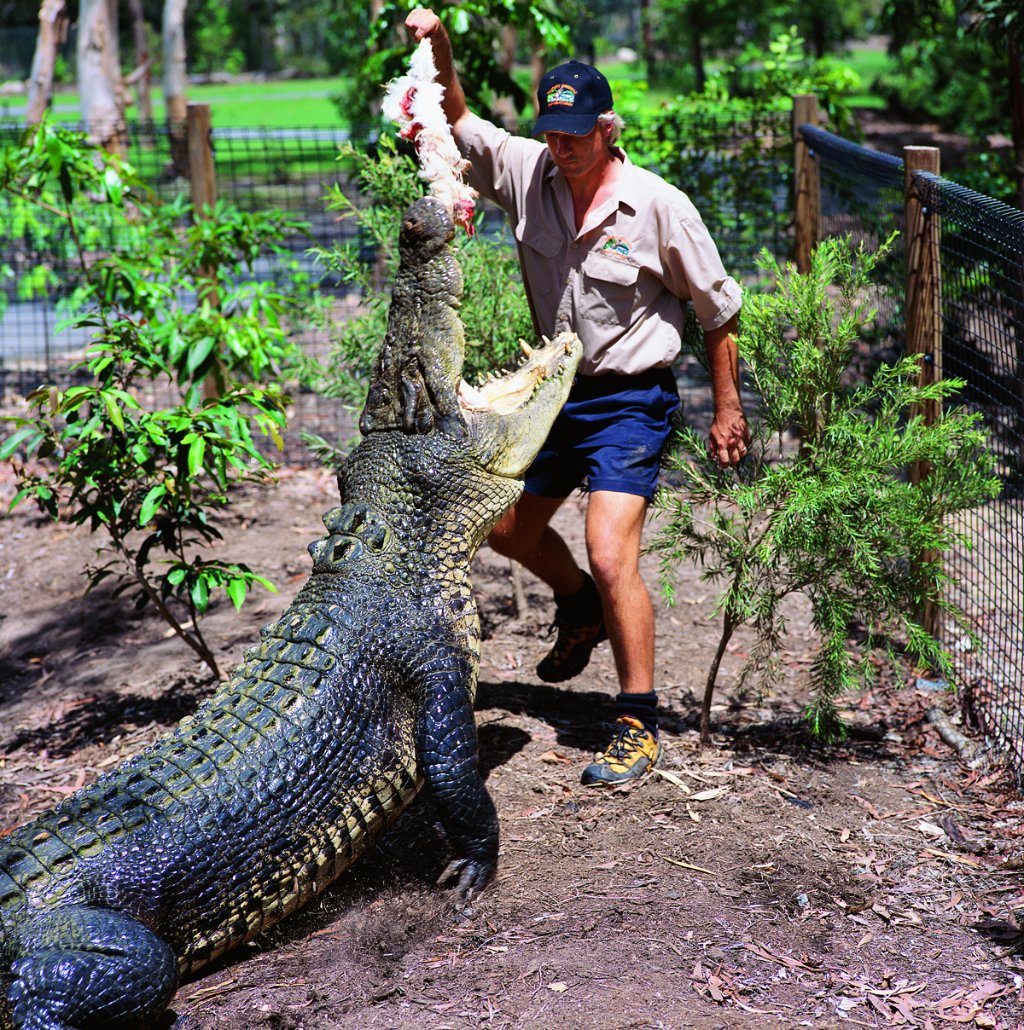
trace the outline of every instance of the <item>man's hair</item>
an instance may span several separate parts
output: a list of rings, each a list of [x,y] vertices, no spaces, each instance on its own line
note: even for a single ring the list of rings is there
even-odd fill
[[[603,130],[606,125],[611,125],[611,130],[609,134],[608,142],[612,144],[616,143],[620,137],[625,126],[624,119],[613,111],[607,111],[597,116],[597,123]]]

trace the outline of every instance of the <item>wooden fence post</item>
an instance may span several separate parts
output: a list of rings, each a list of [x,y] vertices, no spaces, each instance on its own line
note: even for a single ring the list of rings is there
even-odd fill
[[[924,386],[941,379],[942,365],[941,281],[939,251],[941,232],[940,220],[935,212],[927,210],[915,182],[915,172],[940,173],[940,153],[937,148],[909,146],[904,148],[905,247],[906,261],[906,349],[908,354],[923,355],[919,382]],[[934,424],[941,414],[939,402],[928,402],[922,412],[928,424]],[[913,482],[919,482],[927,469],[912,470]]]
[[[191,196],[197,218],[201,217],[204,206],[214,207],[217,197],[217,188],[212,141],[212,121],[210,105],[191,103],[187,107],[187,140],[188,162]]]
[[[906,264],[906,353],[922,356],[919,379],[921,386],[941,380],[942,372],[941,270],[939,255],[941,228],[939,215],[924,204],[914,175],[919,171],[940,175],[940,150],[933,147],[908,146],[903,148],[905,174],[904,191],[904,223]],[[920,614],[922,626],[934,637],[938,635],[938,610],[929,603]],[[926,424],[933,425],[941,416],[941,402],[929,400],[915,414],[922,415]],[[928,462],[915,462],[909,470],[910,481],[917,486],[929,473]],[[924,560],[933,560],[937,555],[925,554]]]
[[[793,96],[792,123],[792,135],[794,151],[794,187],[795,259],[798,271],[804,274],[809,271],[811,253],[819,240],[820,230],[820,182],[818,166],[799,130],[803,124],[818,125],[818,101],[815,94]]]

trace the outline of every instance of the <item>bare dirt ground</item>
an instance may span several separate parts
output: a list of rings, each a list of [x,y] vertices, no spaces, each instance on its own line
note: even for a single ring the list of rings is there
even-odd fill
[[[959,762],[924,718],[930,705],[953,703],[902,670],[848,701],[856,733],[840,747],[816,746],[799,727],[814,639],[802,610],[793,608],[782,687],[769,698],[739,698],[728,688],[749,640],[741,637],[726,662],[716,709],[716,745],[700,754],[695,730],[698,698],[718,632],[711,590],[692,568],[681,569],[680,605],[658,610],[658,678],[665,729],[664,772],[625,792],[593,792],[578,785],[580,769],[604,740],[616,681],[606,644],[580,678],[561,689],[541,684],[533,674],[552,609],[544,590],[527,577],[531,615],[514,619],[507,564],[485,548],[476,562],[476,583],[486,636],[478,704],[481,753],[503,828],[498,882],[465,913],[432,883],[447,861],[426,798],[418,800],[368,857],[304,912],[179,989],[173,1012],[197,1030],[369,1028],[682,1028],[1023,1026],[1024,801],[1008,777],[986,758],[972,768]],[[211,688],[201,668],[158,620],[101,595],[83,598],[80,570],[98,541],[20,508],[0,521],[0,831],[7,831],[163,733]],[[239,615],[224,601],[205,625],[226,668],[304,582],[310,563],[304,547],[321,533],[319,515],[336,501],[333,479],[321,471],[285,469],[276,488],[248,494],[228,518],[224,551],[271,575],[281,594],[260,596]],[[569,501],[558,526],[579,549],[582,502]],[[6,469],[0,477],[0,502],[5,510],[14,486]]]

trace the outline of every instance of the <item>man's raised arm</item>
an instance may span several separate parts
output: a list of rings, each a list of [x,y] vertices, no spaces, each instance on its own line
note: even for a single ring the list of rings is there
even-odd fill
[[[444,87],[443,111],[457,139],[459,135],[459,124],[469,113],[464,93],[455,70],[450,37],[437,15],[430,9],[416,8],[406,17],[405,24],[407,30],[416,42],[429,37],[438,74],[437,82]]]

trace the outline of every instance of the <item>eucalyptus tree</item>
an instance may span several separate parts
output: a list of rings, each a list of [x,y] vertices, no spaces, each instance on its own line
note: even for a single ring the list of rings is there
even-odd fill
[[[125,141],[124,109],[126,100],[120,65],[118,38],[118,6],[108,0],[81,0],[79,7],[77,42],[77,73],[82,119],[90,139],[109,151],[120,151]]]
[[[26,120],[28,124],[37,124],[50,106],[56,60],[59,48],[66,41],[69,24],[69,16],[66,0],[42,0],[38,14],[39,28],[30,76]]]

